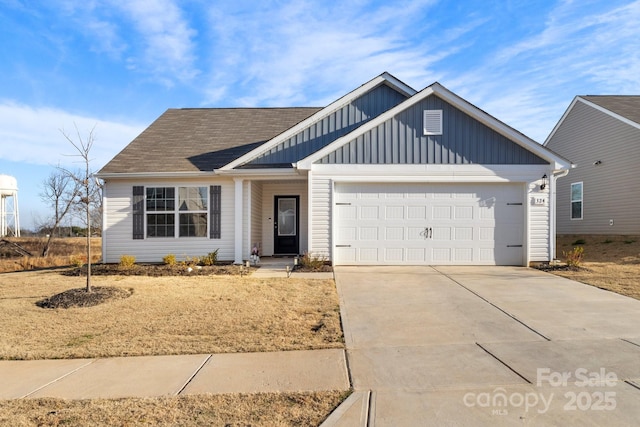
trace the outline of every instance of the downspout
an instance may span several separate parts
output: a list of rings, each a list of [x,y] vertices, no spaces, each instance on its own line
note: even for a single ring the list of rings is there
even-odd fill
[[[556,213],[557,183],[556,184],[557,179],[567,176],[570,170],[568,169],[552,174],[550,201],[550,224],[553,224],[550,228],[550,234],[549,238],[550,246],[550,251],[551,259],[548,261],[552,261],[557,258],[556,249],[556,239],[557,217]]]

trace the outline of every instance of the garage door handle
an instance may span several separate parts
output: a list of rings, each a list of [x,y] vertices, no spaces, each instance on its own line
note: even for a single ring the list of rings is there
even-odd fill
[[[421,233],[420,231],[420,236],[424,237],[425,240],[433,237],[433,229],[430,227],[426,227]]]

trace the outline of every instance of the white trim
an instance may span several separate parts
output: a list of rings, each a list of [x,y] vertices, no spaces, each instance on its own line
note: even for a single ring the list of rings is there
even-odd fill
[[[101,235],[102,257],[102,263],[106,263],[105,262],[107,251],[107,241],[106,243],[108,233],[107,232],[107,217],[108,205],[107,186],[103,184],[102,187],[102,228]],[[133,215],[133,203],[130,203],[131,212]],[[130,201],[133,202],[133,196]]]
[[[215,170],[217,176],[236,177],[245,177],[256,180],[261,179],[272,179],[275,177],[281,178],[292,177],[298,179],[305,172],[300,172],[293,168],[276,168],[254,169],[245,169],[223,170],[219,169]]]
[[[313,248],[313,237],[312,239],[313,233],[313,180],[312,173],[310,170],[307,179],[307,224],[308,222],[307,231],[307,251],[312,254]]]
[[[591,107],[599,111],[619,120],[640,130],[640,124],[634,121],[624,117],[608,109],[596,104],[581,97],[578,97],[578,100]]]
[[[554,170],[560,170],[569,168],[571,164],[565,159],[559,156],[522,134],[469,103],[448,90],[436,82],[410,98],[354,130],[354,131],[337,139],[328,145],[298,162],[295,166],[299,169],[310,169],[314,163],[354,139],[397,115],[431,95],[436,95],[446,102],[454,106],[519,145],[551,163]]]
[[[402,92],[409,97],[414,95],[418,92],[397,79],[385,71],[384,73],[345,95],[319,111],[261,145],[224,166],[219,170],[230,170],[255,158],[284,141],[297,134],[309,126],[325,117],[330,113],[339,109],[378,86],[385,83]]]
[[[252,233],[251,235],[252,227],[252,181],[248,180],[247,183],[247,207],[246,211],[247,219],[247,231],[246,229],[247,237],[247,243],[248,247],[245,248],[247,254],[251,255],[252,241]]]
[[[94,175],[102,180],[111,179],[142,179],[151,178],[155,179],[166,178],[210,178],[216,175],[211,171],[200,171],[196,172],[152,172],[130,173],[98,173]]]
[[[341,177],[347,177],[356,181],[377,180],[383,179],[389,182],[401,182],[409,179],[418,182],[437,182],[450,181],[471,182],[475,179],[480,179],[487,182],[509,181],[516,182],[530,182],[538,180],[544,173],[548,173],[549,165],[345,165],[323,164],[314,166],[313,172],[315,176],[329,176],[334,179]]]
[[[235,203],[234,210],[235,214],[234,229],[234,264],[243,264],[243,255],[242,251],[243,247],[242,243],[243,239],[242,231],[243,213],[243,178],[234,178],[235,187],[234,192],[234,197]]]
[[[569,205],[570,209],[570,213],[569,211],[571,221],[584,220],[584,185],[583,181],[578,181],[576,182],[570,183],[570,193],[569,191],[570,201]],[[572,204],[575,202],[581,202],[581,209],[580,214],[581,214],[579,218],[573,218],[573,209]],[[581,186],[581,196],[580,200],[573,200],[573,189],[572,191],[573,186],[578,184],[582,185]]]

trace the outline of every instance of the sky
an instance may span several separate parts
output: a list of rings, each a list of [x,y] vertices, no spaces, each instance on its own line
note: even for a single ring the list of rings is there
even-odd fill
[[[17,178],[21,228],[32,229],[53,213],[40,199],[44,181],[59,165],[71,170],[82,166],[74,148],[63,136],[86,139],[93,129],[92,170],[96,172],[168,108],[324,106],[385,71],[418,90],[436,81],[507,124],[542,144],[576,95],[599,94],[640,94],[640,1],[611,0],[519,1],[464,0],[450,1],[422,0],[393,1],[341,0],[213,1],[203,0],[0,0],[0,172]]]

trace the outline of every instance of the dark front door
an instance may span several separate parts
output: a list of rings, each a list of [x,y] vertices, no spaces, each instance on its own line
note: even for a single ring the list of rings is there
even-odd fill
[[[274,219],[274,254],[279,255],[286,255],[284,254],[297,255],[299,252],[299,196],[275,196],[274,203]]]

